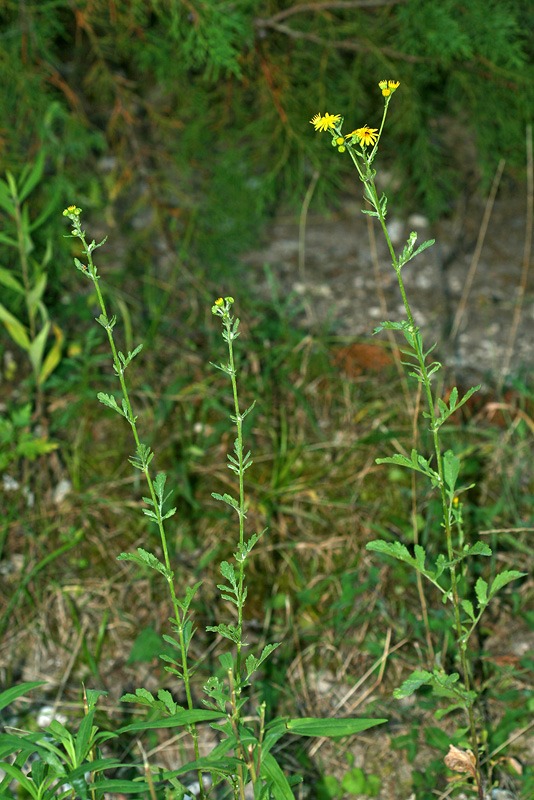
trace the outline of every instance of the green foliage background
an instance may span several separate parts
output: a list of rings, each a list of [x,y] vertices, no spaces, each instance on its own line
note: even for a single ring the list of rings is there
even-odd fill
[[[283,200],[297,206],[315,168],[323,174],[315,200],[331,204],[351,167],[348,159],[335,159],[307,122],[315,112],[342,113],[351,127],[378,123],[381,107],[376,81],[385,77],[401,80],[401,94],[392,106],[381,160],[394,162],[405,208],[416,207],[434,218],[448,210],[457,191],[468,182],[465,160],[457,155],[475,142],[478,162],[467,165],[487,181],[500,157],[519,165],[523,162],[525,128],[534,107],[533,31],[534,8],[528,0],[412,0],[405,2],[371,0],[295,3],[278,0],[165,0],[4,0],[0,7],[0,160],[15,173],[43,148],[47,154],[48,196],[56,197],[59,210],[70,202],[112,213],[125,222],[148,206],[174,246],[190,241],[204,263],[230,265],[236,253],[255,241],[261,223]]]

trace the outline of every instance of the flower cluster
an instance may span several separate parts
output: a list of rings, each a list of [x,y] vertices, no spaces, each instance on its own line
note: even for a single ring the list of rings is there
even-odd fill
[[[72,220],[76,219],[81,214],[82,210],[74,205],[70,205],[70,206],[66,208],[63,212],[63,216],[68,217]]]
[[[345,138],[347,139],[356,138],[360,144],[360,145],[365,146],[374,145],[378,138],[378,129],[372,129],[366,125],[361,128],[357,129],[349,134]]]
[[[378,85],[381,90],[384,97],[389,97],[393,93],[394,93],[399,86],[401,82],[391,80],[387,81],[385,80],[381,80]]]
[[[323,116],[317,113],[309,122],[314,125],[316,131],[325,131],[329,129],[333,129],[336,123],[340,121],[341,119],[340,115],[334,115],[327,113]]]
[[[341,132],[341,126],[344,119],[338,114],[327,113],[314,115],[310,122],[318,132],[329,132],[332,136],[332,145],[337,147],[338,151],[342,153],[346,150],[346,145],[358,144],[363,148],[372,147],[373,151],[369,158],[370,163],[376,151],[376,147],[379,140],[389,101],[392,95],[400,85],[400,81],[390,80],[381,80],[378,85],[385,99],[384,116],[380,130],[365,125],[344,136]]]

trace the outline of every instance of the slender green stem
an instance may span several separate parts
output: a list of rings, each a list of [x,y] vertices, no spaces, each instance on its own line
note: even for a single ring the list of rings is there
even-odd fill
[[[35,319],[34,310],[30,300],[30,290],[29,275],[28,260],[27,260],[22,217],[20,203],[17,195],[12,191],[13,202],[15,210],[15,217],[17,232],[18,247],[25,293],[25,298],[30,330],[30,337],[32,341],[35,337]]]
[[[142,470],[145,476],[156,517],[165,564],[169,577],[167,579],[180,646],[182,673],[188,706],[189,710],[193,710],[193,704],[191,690],[191,676],[187,661],[187,646],[185,636],[185,627],[187,619],[187,612],[180,610],[172,578],[171,566],[163,520],[148,463],[144,463]],[[113,335],[113,324],[109,319],[103,297],[99,285],[99,277],[93,262],[91,249],[87,244],[84,233],[81,229],[79,219],[71,217],[76,234],[81,241],[88,261],[87,272],[93,281],[99,304],[102,312],[104,325],[112,353],[114,366],[120,383],[123,396],[128,414],[127,418],[130,424],[137,450],[141,444],[124,375],[124,368],[119,358]],[[193,741],[196,761],[200,758],[200,754],[196,727],[193,722],[189,728]],[[201,800],[205,797],[200,769],[198,773]]]
[[[239,486],[239,544],[243,547],[244,539],[244,526],[245,506],[244,483],[243,442],[242,426],[243,420],[239,407],[236,374],[232,340],[232,324],[230,316],[226,314],[224,321],[227,332],[227,337],[229,356],[229,370],[232,386],[237,434],[237,451]],[[242,636],[243,618],[243,595],[245,575],[245,564],[244,559],[240,559],[239,564],[238,593],[238,635],[236,665],[236,675],[238,683],[237,690],[240,693],[242,648],[243,644]]]
[[[466,692],[470,691],[471,682],[466,650],[466,638],[463,634],[460,615],[460,602],[458,594],[456,569],[452,539],[451,517],[446,493],[442,455],[439,436],[439,430],[436,426],[436,417],[430,377],[427,369],[421,338],[418,333],[406,294],[397,258],[389,235],[373,178],[371,177],[366,182],[372,196],[375,208],[389,248],[410,327],[414,349],[423,382],[431,425],[436,462],[436,470],[439,476],[439,486],[446,539],[451,585],[451,594],[457,642]],[[478,744],[474,715],[473,702],[469,700],[466,704],[473,750],[475,756],[478,774],[480,774],[480,764]]]

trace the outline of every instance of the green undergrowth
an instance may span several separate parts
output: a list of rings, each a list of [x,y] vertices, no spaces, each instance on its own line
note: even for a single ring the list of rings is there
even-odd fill
[[[415,578],[399,562],[379,566],[365,551],[365,543],[376,537],[409,545],[414,532],[410,520],[412,481],[394,465],[376,466],[373,460],[390,452],[392,440],[409,452],[413,439],[412,422],[390,388],[398,383],[398,372],[390,365],[379,375],[364,371],[350,375],[336,366],[339,349],[348,345],[325,330],[305,331],[298,326],[299,308],[289,299],[263,298],[260,304],[245,295],[239,312],[248,344],[246,355],[238,355],[244,405],[257,398],[254,417],[245,421],[245,433],[256,454],[254,469],[247,473],[248,519],[254,529],[270,528],[270,538],[259,544],[250,564],[251,598],[246,611],[252,644],[274,639],[282,643],[254,686],[270,713],[330,714],[330,687],[338,682],[347,689],[371,669],[363,690],[375,682],[386,646],[405,643],[387,658],[387,668],[372,695],[372,712],[389,717],[391,744],[411,766],[413,787],[426,800],[428,783],[443,780],[442,743],[455,741],[447,719],[441,720],[436,699],[424,693],[402,710],[390,703],[391,687],[419,666],[418,643],[426,640]],[[157,664],[167,612],[162,586],[141,567],[112,560],[108,555],[137,547],[147,534],[135,506],[145,490],[126,464],[132,448],[125,428],[100,411],[93,395],[112,381],[109,359],[98,336],[83,321],[93,313],[89,297],[70,333],[79,343],[55,370],[45,388],[43,425],[22,412],[32,398],[30,376],[19,384],[4,378],[6,404],[0,441],[6,472],[20,488],[0,488],[7,511],[0,528],[3,581],[1,675],[5,686],[37,673],[44,657],[52,684],[65,680],[59,705],[69,713],[81,683],[110,691],[102,712],[114,724],[117,698],[144,674],[164,675]],[[172,502],[180,508],[168,532],[170,554],[179,577],[204,580],[194,608],[200,630],[221,617],[217,565],[230,546],[227,515],[211,498],[211,491],[228,491],[228,472],[222,455],[232,442],[223,420],[229,409],[224,378],[205,369],[217,335],[199,297],[191,303],[190,332],[177,339],[172,312],[164,312],[154,336],[154,357],[139,356],[130,391],[143,412],[142,427],[176,489]],[[463,511],[465,534],[481,530],[502,559],[529,573],[534,557],[530,533],[534,511],[534,488],[529,464],[533,435],[530,390],[519,381],[502,419],[492,422],[485,411],[489,398],[455,419],[446,433],[465,460],[465,480],[477,486],[466,495]],[[487,753],[492,753],[495,773],[522,787],[510,755],[500,756],[499,747],[528,721],[534,707],[532,652],[517,645],[533,636],[532,589],[528,583],[503,594],[477,636],[476,679],[483,690],[487,719]],[[379,765],[361,772],[340,760],[332,780],[321,787],[335,798],[351,786],[366,786],[373,797]],[[421,542],[432,558],[432,531],[439,522],[439,506],[421,487],[416,521]],[[447,658],[447,622],[435,604],[429,623],[434,648]],[[193,656],[205,658],[205,671],[216,666],[218,649],[199,631],[192,646]],[[136,338],[149,323],[135,307],[128,311]],[[56,493],[61,480],[68,480],[70,489],[59,501]],[[302,750],[287,754],[314,769]],[[490,578],[487,566],[480,564],[480,577]],[[32,442],[33,452],[21,448],[21,441]]]

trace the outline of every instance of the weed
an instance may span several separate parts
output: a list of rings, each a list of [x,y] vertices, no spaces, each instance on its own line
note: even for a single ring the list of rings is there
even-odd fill
[[[143,512],[157,527],[162,558],[140,546],[135,553],[122,553],[118,559],[150,568],[163,577],[168,590],[172,614],[170,619],[172,635],[163,634],[169,650],[159,653],[166,670],[179,679],[186,705],[179,705],[167,689],[160,689],[156,694],[142,687],[123,696],[122,701],[141,704],[156,713],[158,718],[128,725],[117,732],[123,734],[165,728],[185,728],[193,743],[194,760],[175,770],[159,772],[156,777],[167,782],[181,798],[189,791],[179,778],[193,771],[197,774],[200,799],[204,800],[217,785],[227,784],[234,798],[244,800],[246,787],[251,784],[256,798],[276,797],[280,800],[293,797],[291,786],[300,780],[299,776],[287,777],[278,760],[274,746],[287,734],[316,737],[344,736],[365,730],[386,721],[365,719],[266,718],[266,706],[263,702],[251,716],[245,717],[244,711],[254,679],[262,665],[280,644],[268,643],[256,654],[246,654],[247,643],[244,613],[248,592],[246,568],[250,553],[266,532],[245,534],[246,509],[244,475],[253,463],[250,452],[244,448],[243,423],[255,406],[241,410],[238,394],[234,344],[240,334],[238,320],[232,316],[233,297],[219,298],[212,307],[213,314],[221,319],[223,338],[228,348],[228,359],[214,366],[230,378],[233,414],[229,415],[238,434],[227,465],[238,481],[237,496],[212,492],[214,499],[227,505],[238,519],[238,536],[232,561],[222,560],[220,567],[223,583],[218,585],[221,596],[232,608],[231,620],[208,626],[206,630],[231,643],[228,650],[219,656],[220,665],[204,683],[204,709],[194,708],[193,681],[198,665],[190,660],[190,644],[195,631],[192,603],[201,582],[178,589],[172,564],[165,524],[177,511],[168,507],[167,475],[161,472],[154,476],[151,467],[155,452],[141,440],[125,377],[126,370],[142,348],[141,344],[124,354],[115,346],[114,331],[117,318],[108,316],[100,286],[100,277],[91,254],[106,241],[88,243],[80,223],[81,209],[71,205],[63,214],[72,222],[72,236],[81,239],[86,264],[75,258],[77,269],[93,282],[101,310],[97,321],[106,331],[122,396],[119,404],[113,395],[100,392],[98,398],[102,404],[124,418],[131,428],[136,448],[129,461],[145,478],[149,496],[144,498]],[[91,727],[97,693],[86,706],[86,715],[76,737],[56,720],[49,727],[50,733],[61,741],[68,758],[65,771],[63,755],[55,745],[44,745],[42,737],[23,736],[20,744],[9,739],[6,743],[8,753],[18,752],[22,763],[29,752],[38,752],[42,768],[33,767],[30,779],[25,779],[20,770],[6,769],[9,777],[18,779],[33,796],[42,795],[43,780],[47,786],[64,773],[66,782],[85,798],[93,787],[98,793],[117,786],[102,778],[101,771],[115,764],[95,756],[94,746],[101,736]],[[198,725],[208,721],[221,738],[207,756],[201,756]],[[142,788],[154,793],[152,770],[145,761],[146,783]],[[43,754],[43,746],[57,756],[52,773]],[[147,646],[138,642],[136,658]],[[97,663],[91,658],[94,673],[98,675]],[[91,777],[89,781],[84,777],[89,768]]]
[[[430,583],[448,610],[455,646],[454,655],[448,659],[459,671],[449,669],[443,659],[435,655],[429,644],[430,668],[417,670],[393,693],[398,700],[406,698],[422,687],[430,686],[434,695],[449,700],[447,714],[463,708],[467,727],[458,729],[454,744],[440,729],[427,729],[427,733],[438,732],[442,746],[449,744],[449,752],[445,757],[445,765],[454,772],[472,779],[479,800],[484,800],[485,777],[482,768],[484,738],[481,726],[481,691],[474,679],[474,660],[471,641],[489,604],[505,586],[527,574],[513,569],[492,572],[490,580],[485,580],[473,558],[491,558],[494,552],[485,541],[466,542],[460,496],[473,487],[460,482],[461,460],[452,449],[443,449],[442,427],[481,387],[470,388],[461,398],[456,387],[451,390],[447,400],[435,395],[432,380],[442,365],[430,359],[436,344],[425,350],[421,333],[413,318],[402,275],[402,267],[433,244],[433,239],[416,246],[417,232],[411,233],[402,251],[396,254],[386,226],[387,197],[378,195],[373,167],[391,99],[399,86],[399,81],[383,80],[378,83],[385,102],[380,128],[361,127],[348,134],[342,134],[343,118],[337,114],[316,114],[311,121],[316,131],[329,132],[333,146],[341,153],[348,152],[362,182],[367,205],[363,212],[379,222],[387,242],[407,318],[400,321],[384,321],[375,329],[375,333],[385,330],[400,332],[408,346],[400,349],[410,374],[419,384],[414,393],[414,406],[418,406],[418,392],[422,393],[426,403],[426,411],[422,411],[432,438],[431,454],[422,454],[413,446],[409,455],[401,453],[377,460],[378,464],[394,465],[424,476],[436,494],[441,511],[441,523],[433,523],[432,547],[440,549],[438,555],[428,563],[430,550],[418,542],[417,534],[412,552],[402,541],[375,540],[367,544],[367,549],[384,554],[408,565]],[[427,614],[425,596],[420,583],[420,595],[425,619]],[[472,749],[460,749],[457,745],[467,741]]]

